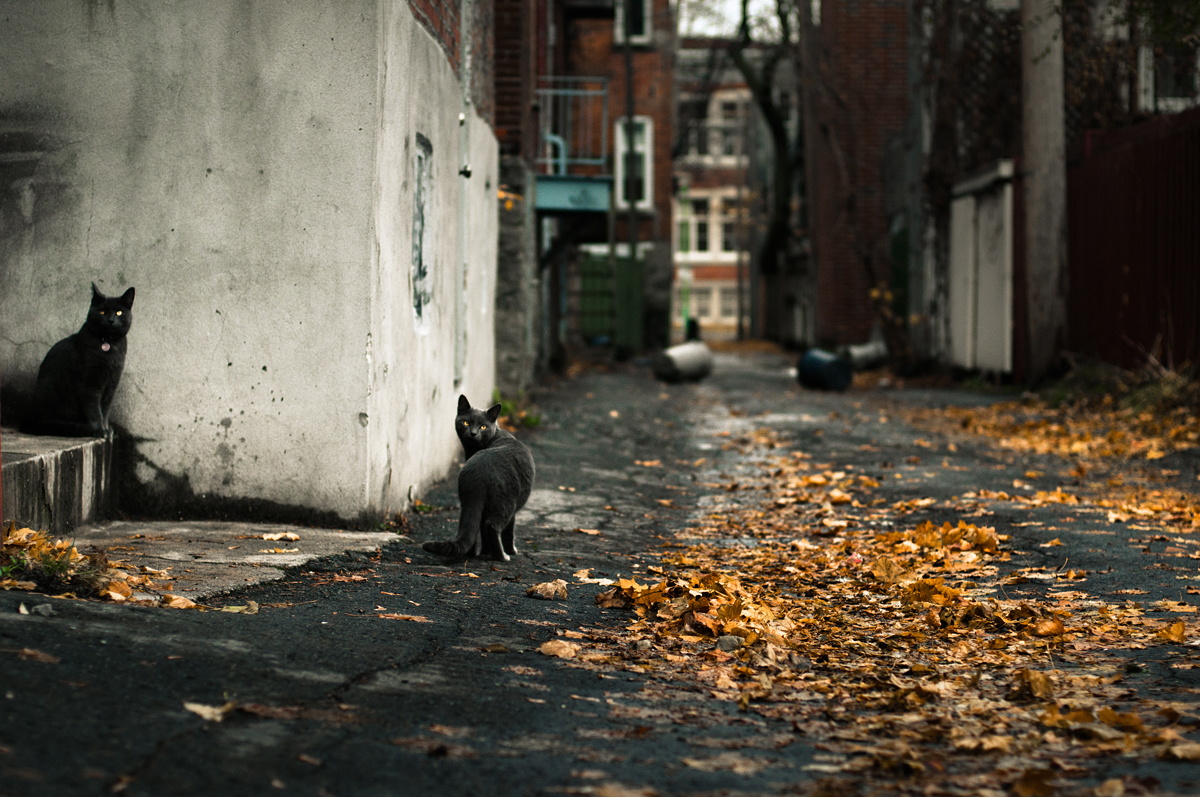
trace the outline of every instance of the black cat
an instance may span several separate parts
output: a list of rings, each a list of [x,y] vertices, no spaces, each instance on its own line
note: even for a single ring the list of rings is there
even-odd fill
[[[501,561],[507,561],[516,552],[514,538],[514,517],[529,498],[535,473],[533,457],[528,448],[509,433],[495,425],[501,410],[499,403],[486,411],[471,407],[465,396],[459,397],[455,428],[468,460],[460,471],[458,482],[461,510],[458,534],[453,541],[426,541],[422,547],[427,551],[445,557],[477,556],[484,552]]]
[[[104,296],[93,283],[91,303],[86,321],[80,331],[56,343],[41,362],[33,395],[22,429],[28,433],[77,437],[108,437],[112,434],[108,418],[114,394],[122,374],[127,345],[126,338],[132,319],[131,309],[135,293],[131,286],[121,297],[112,298]]]

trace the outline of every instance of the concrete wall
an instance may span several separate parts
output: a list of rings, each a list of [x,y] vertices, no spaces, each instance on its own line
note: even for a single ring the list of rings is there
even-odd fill
[[[286,3],[42,0],[6,3],[0,30],[0,332],[0,367],[6,388],[29,386],[48,347],[82,324],[92,279],[107,293],[138,288],[126,368],[112,417],[139,439],[137,476],[147,491],[185,479],[195,494],[263,499],[355,517],[402,510],[409,492],[444,474],[456,455],[453,435],[455,292],[460,181],[468,185],[470,264],[466,276],[468,346],[462,387],[477,401],[490,391],[494,370],[490,310],[495,268],[495,137],[473,113],[467,121],[475,177],[457,178],[461,89],[443,50],[407,9],[371,0]],[[434,322],[425,336],[414,331],[410,280],[412,216],[409,155],[415,131],[435,142],[429,237]]]
[[[389,6],[384,16],[378,157],[376,279],[373,286],[372,347],[370,370],[370,501],[380,506],[402,506],[411,487],[414,495],[432,479],[441,477],[461,448],[452,430],[459,392],[477,406],[490,400],[495,378],[494,318],[498,221],[498,146],[489,126],[469,113],[465,130],[472,174],[468,180],[459,176],[461,93],[457,85],[431,102],[431,88],[452,83],[455,77],[441,51],[424,29],[413,24],[407,6]],[[426,234],[433,245],[429,267],[433,298],[422,312],[431,316],[427,325],[417,324],[412,297],[413,222],[418,135],[431,144],[432,213],[426,216]],[[465,334],[466,358],[462,384],[455,385],[455,329]],[[455,293],[457,251],[464,244],[466,266],[462,308]],[[467,190],[466,215],[460,219],[459,188]],[[441,469],[428,467],[430,461],[443,464]]]

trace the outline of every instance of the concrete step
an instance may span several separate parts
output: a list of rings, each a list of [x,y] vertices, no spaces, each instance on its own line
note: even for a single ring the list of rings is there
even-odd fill
[[[13,520],[20,526],[43,530],[59,536],[68,534],[83,525],[94,523],[104,518],[111,494],[112,477],[111,472],[112,447],[108,441],[89,438],[68,438],[27,435],[5,427],[0,432],[4,521]]]

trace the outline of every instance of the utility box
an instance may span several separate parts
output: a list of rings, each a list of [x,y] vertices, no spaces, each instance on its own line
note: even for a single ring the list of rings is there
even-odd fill
[[[949,357],[952,365],[997,373],[1013,372],[1014,308],[1014,164],[1012,160],[1001,160],[954,186],[950,217],[950,241],[948,287]]]

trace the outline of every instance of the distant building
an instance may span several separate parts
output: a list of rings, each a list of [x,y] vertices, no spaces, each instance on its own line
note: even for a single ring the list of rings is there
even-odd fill
[[[497,48],[497,114],[507,195],[502,203],[501,271],[523,276],[520,285],[534,285],[535,296],[522,298],[525,288],[510,280],[513,307],[498,310],[498,334],[535,352],[536,370],[563,367],[569,346],[613,345],[624,351],[665,346],[669,311],[671,231],[671,148],[673,121],[674,14],[668,0],[633,0],[631,47],[633,63],[634,139],[628,142],[623,0],[499,0]],[[629,258],[627,219],[631,203],[635,211],[638,243],[633,262]],[[500,349],[500,373],[505,374],[504,358],[517,356]]]
[[[715,340],[736,339],[740,329],[746,334],[751,326],[750,276],[751,252],[755,236],[751,216],[746,210],[751,206],[750,144],[755,123],[751,92],[724,52],[726,41],[709,39],[682,40],[677,65],[678,97],[678,127],[674,151],[674,252],[675,284],[672,318],[672,340],[683,340],[687,320],[696,320],[704,338]]]

